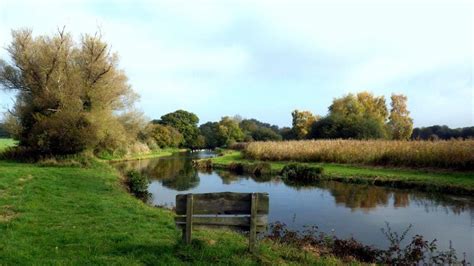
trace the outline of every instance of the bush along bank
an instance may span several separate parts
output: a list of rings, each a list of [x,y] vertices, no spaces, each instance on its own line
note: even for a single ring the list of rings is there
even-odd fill
[[[322,178],[324,170],[323,167],[317,166],[310,166],[294,163],[290,163],[292,164],[285,165],[281,171],[280,174],[283,178],[290,182],[297,183],[301,183],[305,184],[320,180]]]

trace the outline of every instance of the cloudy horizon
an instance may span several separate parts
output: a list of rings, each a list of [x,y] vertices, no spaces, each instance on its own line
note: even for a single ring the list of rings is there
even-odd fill
[[[341,1],[158,1],[122,1],[115,3],[104,1],[40,1],[12,1],[0,0],[0,46],[7,47],[11,40],[10,30],[24,27],[31,28],[35,35],[52,34],[63,25],[77,39],[82,33],[93,33],[100,29],[105,39],[120,56],[120,67],[124,69],[134,90],[142,97],[136,106],[152,119],[181,108],[195,113],[200,117],[201,123],[218,120],[223,116],[236,114],[283,126],[291,125],[291,111],[295,109],[308,110],[324,116],[334,97],[366,90],[385,97],[389,106],[391,93],[401,93],[408,96],[408,103],[415,126],[446,125],[453,127],[474,126],[473,57],[473,3],[469,1]],[[12,103],[12,94],[0,92],[0,111],[5,111]],[[8,54],[2,48],[0,58],[8,60]]]

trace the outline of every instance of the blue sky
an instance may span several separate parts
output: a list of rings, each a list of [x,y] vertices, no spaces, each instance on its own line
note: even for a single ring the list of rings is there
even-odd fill
[[[5,48],[11,40],[10,30],[22,27],[32,28],[35,34],[50,34],[63,25],[78,38],[81,33],[93,33],[100,27],[105,39],[121,57],[120,66],[126,71],[133,89],[142,96],[137,105],[150,119],[178,109],[185,109],[196,113],[202,122],[219,120],[221,116],[238,114],[283,126],[290,125],[292,109],[308,110],[324,116],[333,98],[352,92],[367,90],[389,99],[391,93],[402,93],[408,95],[410,111],[416,126],[442,124],[457,127],[474,125],[473,53],[473,2],[452,0],[442,1],[340,1],[130,1],[34,1],[0,0],[0,45]],[[0,109],[4,111],[12,104],[12,95],[0,91]],[[2,48],[0,57],[7,58],[7,53]]]

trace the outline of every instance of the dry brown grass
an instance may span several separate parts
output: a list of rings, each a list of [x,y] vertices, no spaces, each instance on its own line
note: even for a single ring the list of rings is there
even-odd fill
[[[423,167],[469,169],[474,169],[474,140],[423,141],[397,141],[375,140],[307,140],[305,141],[263,142],[255,142],[248,145],[244,152],[245,156],[250,159],[274,161],[322,162],[376,165],[386,165],[406,167]]]

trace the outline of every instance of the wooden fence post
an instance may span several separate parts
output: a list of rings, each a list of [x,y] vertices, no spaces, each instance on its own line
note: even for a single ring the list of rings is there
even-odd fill
[[[193,194],[188,194],[187,197],[186,219],[185,234],[183,235],[185,239],[186,244],[190,244],[191,243],[193,224]]]
[[[251,208],[250,225],[249,244],[249,248],[252,253],[256,252],[257,222],[257,214],[258,200],[258,196],[256,193],[252,193],[251,198]]]

